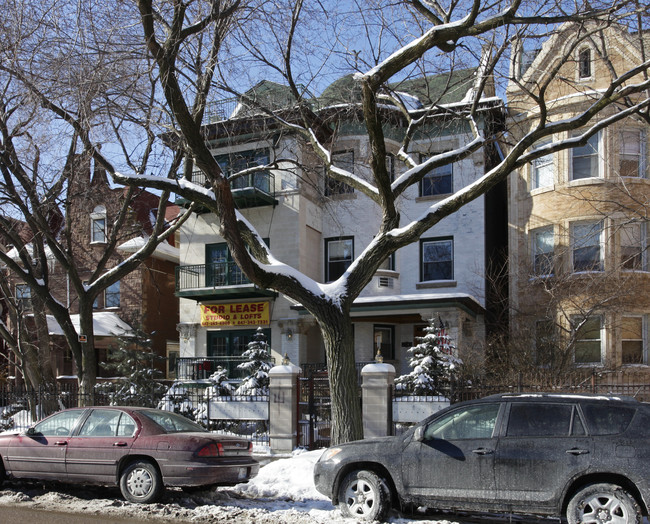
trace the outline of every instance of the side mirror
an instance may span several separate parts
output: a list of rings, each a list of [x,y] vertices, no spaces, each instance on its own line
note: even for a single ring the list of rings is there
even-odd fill
[[[31,427],[27,429],[26,434],[28,436],[34,436],[38,434],[34,428],[35,427]]]
[[[424,434],[425,430],[424,426],[419,426],[415,429],[414,436],[415,437],[413,437],[415,441],[422,442],[424,439]]]

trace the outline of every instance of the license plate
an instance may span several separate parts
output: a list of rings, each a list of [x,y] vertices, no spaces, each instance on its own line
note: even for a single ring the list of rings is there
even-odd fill
[[[247,476],[247,468],[243,467],[241,468],[239,468],[238,475],[238,480],[241,480],[246,478]]]

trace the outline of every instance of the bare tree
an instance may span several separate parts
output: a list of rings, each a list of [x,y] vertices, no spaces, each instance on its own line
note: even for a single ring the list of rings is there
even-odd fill
[[[128,10],[123,18],[119,9],[98,8],[93,4],[10,2],[4,6],[0,67],[0,199],[2,203],[0,230],[4,244],[14,247],[9,252],[0,251],[0,261],[12,278],[28,288],[38,329],[40,362],[49,362],[46,312],[53,315],[61,328],[76,364],[83,401],[91,401],[97,366],[93,330],[93,303],[99,294],[131,272],[181,225],[183,217],[167,222],[165,213],[170,194],[164,191],[157,200],[157,210],[143,246],[129,257],[117,254],[118,245],[142,230],[134,231],[133,208],[141,189],[124,189],[120,197],[109,203],[101,253],[93,258],[83,248],[79,235],[87,235],[87,222],[79,223],[74,211],[81,203],[98,200],[91,184],[92,170],[100,177],[100,163],[111,165],[99,151],[104,143],[111,144],[111,155],[124,166],[138,173],[161,168],[152,159],[162,116],[151,102],[157,93],[147,60],[137,55],[137,38],[128,28]],[[26,352],[21,329],[13,333],[4,328],[0,334],[28,362],[35,359],[33,348]],[[26,375],[33,385],[52,382],[52,371],[46,366],[29,366]],[[66,292],[75,296],[80,320],[80,334],[73,325],[68,302],[62,298]],[[162,169],[174,176],[183,156],[180,151]],[[20,311],[15,310],[14,325],[22,326]],[[11,298],[13,291],[5,288],[5,297]]]
[[[173,7],[142,0],[138,3],[148,50],[158,66],[159,79],[179,137],[179,144],[212,185],[210,194],[192,184],[190,176],[178,182],[116,173],[114,177],[122,183],[169,189],[214,211],[220,219],[221,232],[239,266],[255,285],[278,291],[301,303],[318,320],[325,343],[332,394],[333,443],[361,438],[360,413],[353,386],[356,382],[350,307],[387,255],[417,240],[424,232],[506,178],[509,173],[545,153],[529,150],[534,143],[556,132],[584,128],[584,133],[572,140],[552,144],[554,152],[580,144],[602,128],[633,113],[647,112],[649,83],[644,75],[649,62],[639,62],[634,69],[618,75],[605,92],[595,94],[591,103],[572,119],[556,122],[546,119],[510,147],[506,155],[477,182],[432,205],[424,215],[406,225],[400,221],[401,195],[436,167],[466,158],[479,149],[495,145],[478,129],[482,103],[513,44],[539,32],[539,28],[555,28],[564,23],[582,24],[592,19],[614,24],[632,5],[625,2],[567,10],[567,6],[545,1],[530,7],[517,1],[488,4],[478,1],[447,4],[415,1],[386,5],[357,5],[359,11],[344,13],[333,6],[326,12],[308,12],[302,1],[288,2],[283,12],[261,2],[248,20],[243,16],[249,6],[239,2],[173,3]],[[292,116],[254,100],[246,100],[305,140],[323,164],[329,177],[349,185],[375,202],[383,217],[373,241],[365,248],[338,281],[324,285],[279,262],[234,205],[229,183],[205,142],[197,107],[185,98],[184,83],[194,86],[193,94],[208,85],[245,96],[232,86],[225,62],[217,79],[210,73],[222,65],[218,55],[228,29],[239,38],[240,61],[251,72],[256,67],[290,86],[295,102]],[[480,64],[480,75],[466,104],[453,111],[453,116],[471,125],[474,138],[451,152],[435,155],[423,162],[409,149],[415,133],[442,107],[435,99],[422,109],[414,111],[391,81],[432,72],[431,64],[452,68],[460,62]],[[304,77],[315,70],[314,78],[331,70],[344,71],[355,72],[351,80],[357,95],[329,121],[334,129],[343,112],[358,111],[371,147],[370,166],[372,173],[369,181],[333,164],[331,149],[334,139],[324,113],[312,110],[305,98]],[[405,171],[392,182],[386,167],[385,124],[384,104],[399,108],[408,128],[397,157]],[[335,41],[320,64],[304,58],[327,48],[311,34],[312,46],[300,49],[301,39],[315,20],[333,22],[327,36]],[[206,47],[204,67],[186,68],[188,51]],[[342,39],[345,34],[363,35],[366,40],[356,51]],[[238,27],[225,26],[228,10],[239,10]],[[597,118],[610,105],[620,109],[603,121]],[[544,89],[535,94],[541,112],[545,111]]]

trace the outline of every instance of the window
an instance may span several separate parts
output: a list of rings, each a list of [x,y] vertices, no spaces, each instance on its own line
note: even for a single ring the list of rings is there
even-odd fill
[[[265,166],[270,163],[269,149],[258,149],[238,152],[221,155],[215,157],[225,175],[230,177],[237,173],[259,166]],[[271,193],[271,178],[269,172],[265,170],[261,170],[235,178],[231,182],[232,189],[256,188],[266,193]]]
[[[572,180],[576,180],[588,178],[596,178],[600,176],[599,157],[599,153],[600,133],[596,133],[589,138],[586,145],[573,148],[571,153],[572,157]],[[581,133],[575,133],[574,136],[579,136]]]
[[[257,332],[254,328],[250,330],[233,330],[207,331],[207,354],[209,359],[201,362],[198,358],[191,371],[192,378],[199,379],[206,379],[215,372],[219,366],[225,370],[229,378],[234,379],[247,377],[247,369],[239,369],[239,365],[246,360],[242,355],[248,348],[248,344],[253,341]],[[263,329],[262,331],[267,341],[271,339],[271,329]]]
[[[345,271],[352,263],[354,250],[353,237],[344,237],[346,238],[326,239],[325,251],[326,263],[325,265],[326,269],[325,281],[330,282],[336,280],[343,275]]]
[[[537,320],[535,326],[535,350],[536,365],[545,367],[552,365],[557,341],[556,340],[556,327],[554,321],[547,319]]]
[[[105,308],[120,308],[120,281],[118,281],[108,287],[105,291]]]
[[[107,223],[106,214],[106,210],[104,206],[98,206],[92,211],[94,212],[90,215],[91,221],[91,243],[106,243],[106,229]]]
[[[15,290],[15,294],[17,306],[21,311],[31,311],[32,307],[31,298],[31,288],[26,284],[16,284]]]
[[[374,354],[376,355],[379,350],[385,360],[395,360],[394,335],[394,326],[379,325],[375,325],[373,330],[374,346]]]
[[[392,254],[388,255],[379,267],[380,270],[383,270],[396,271],[395,257],[395,253],[390,253]]]
[[[549,153],[532,161],[531,165],[532,173],[531,179],[532,185],[532,189],[536,189],[546,187],[553,186],[554,182],[554,169],[553,154]],[[545,142],[535,146],[535,149],[538,149],[551,143],[552,142]]]
[[[441,239],[429,239],[421,241],[421,281],[449,280],[453,280],[454,276],[453,267],[453,239],[449,238]]]
[[[553,226],[541,228],[532,231],[532,246],[533,266],[534,274],[539,275],[550,275],[554,273],[553,261],[554,257],[554,235]]]
[[[644,176],[645,164],[643,161],[644,157],[645,133],[639,130],[625,130],[620,133],[620,141],[619,174],[623,177],[640,177]]]
[[[597,316],[586,319],[574,320],[574,325],[581,324],[577,326],[574,356],[575,363],[580,364],[601,364],[601,328],[602,318]]]
[[[485,439],[492,438],[499,410],[499,404],[481,404],[454,411],[445,415],[429,424],[425,431],[424,440],[441,439],[445,440],[468,439]]]
[[[590,48],[585,48],[580,50],[578,56],[578,70],[580,79],[590,78],[592,75],[591,52]]]
[[[420,196],[432,196],[449,194],[453,192],[453,164],[449,163],[438,167],[426,174],[420,183]],[[421,156],[421,162],[425,161],[427,157]]]
[[[603,228],[602,222],[597,222],[588,222],[571,224],[571,243],[573,259],[573,269],[575,272],[588,271],[602,271],[601,240]]]
[[[622,364],[643,364],[645,361],[644,326],[643,317],[639,316],[624,316],[622,319],[621,333],[622,347]]]
[[[635,409],[613,405],[611,406],[603,406],[601,402],[597,404],[583,404],[582,410],[591,435],[610,435],[622,433],[627,429],[636,411]]]
[[[125,425],[130,417],[122,412],[116,410],[95,409],[91,413],[82,426],[77,436],[92,437],[107,437],[116,436],[122,414],[125,419]],[[135,430],[135,424],[131,418],[130,422]]]
[[[329,173],[326,173],[325,180],[325,195],[328,196],[353,193],[354,189],[346,183],[337,180],[329,176]],[[332,161],[333,165],[346,171],[354,174],[354,151],[345,151],[343,152],[336,152],[332,154]]]
[[[631,222],[620,227],[621,258],[620,262],[621,268],[629,270],[645,270],[645,246],[646,242],[645,238],[646,230],[645,223],[637,222]]]
[[[80,417],[84,412],[84,410],[80,409],[76,410],[65,411],[54,415],[35,425],[34,428],[35,433],[45,436],[67,436],[71,433]]]
[[[539,403],[523,404],[511,404],[507,432],[507,437],[558,437],[574,435],[584,435],[585,432],[579,417],[575,411],[573,406],[569,404],[547,404]]]

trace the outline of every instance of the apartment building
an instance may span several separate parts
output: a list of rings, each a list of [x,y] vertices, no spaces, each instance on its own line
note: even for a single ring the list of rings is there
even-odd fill
[[[205,126],[205,134],[215,156],[225,173],[230,175],[250,166],[270,166],[267,170],[236,179],[232,186],[235,203],[266,241],[276,258],[322,283],[336,280],[371,240],[382,215],[373,201],[344,184],[326,177],[324,168],[305,141],[240,100],[225,100],[213,105],[212,121]],[[434,318],[445,324],[462,356],[478,354],[484,349],[487,300],[486,259],[506,246],[505,188],[503,184],[430,229],[420,240],[388,257],[353,305],[350,314],[354,324],[354,342],[358,366],[373,360],[378,352],[401,373],[408,371],[407,349],[413,345],[429,319]],[[187,221],[180,235],[180,264],[177,269],[176,293],[180,300],[180,340],[179,373],[181,378],[204,378],[220,366],[235,378],[240,356],[258,327],[264,330],[278,364],[285,355],[306,372],[325,369],[325,353],[317,322],[301,305],[280,294],[253,286],[233,261],[225,241],[220,237],[217,216],[201,209]],[[421,158],[455,148],[472,138],[465,122],[452,118],[449,108],[461,108],[476,79],[476,70],[464,70],[398,86],[419,107],[440,95],[438,112],[428,117],[430,123],[414,138],[412,148]],[[360,99],[351,77],[342,77],[309,102],[323,120],[336,123],[337,134],[330,148],[335,163],[362,176],[369,171],[369,143],[356,102]],[[401,204],[401,222],[408,223],[435,202],[477,179],[489,169],[495,150],[489,147],[464,160],[436,170],[403,197]],[[397,178],[402,168],[395,158],[406,128],[397,108],[385,107],[385,128],[388,170]],[[263,100],[265,105],[281,109],[292,99],[286,87],[265,80],[247,93],[247,99]],[[503,103],[493,96],[482,101],[482,131],[490,137],[502,122]],[[203,180],[200,173],[195,173],[194,182]]]
[[[559,371],[578,368],[590,373],[628,372],[642,379],[648,372],[648,322],[650,310],[650,277],[647,252],[647,206],[650,189],[648,177],[648,126],[642,119],[632,116],[592,135],[584,145],[542,156],[512,176],[509,183],[509,264],[513,335],[530,349],[531,361],[543,368]],[[610,84],[613,78],[643,61],[641,41],[648,45],[648,36],[630,33],[623,26],[566,24],[537,49],[523,49],[513,57],[511,72],[515,80],[508,87],[508,129],[515,139],[522,137],[540,122],[540,109],[525,90],[537,93],[540,86],[545,86],[545,108],[549,121],[556,122],[573,118],[590,105]],[[552,142],[571,140],[585,130],[553,134],[552,139],[532,146],[538,149]],[[623,108],[623,104],[600,115],[601,120]],[[548,74],[556,68],[558,72],[550,83]]]

